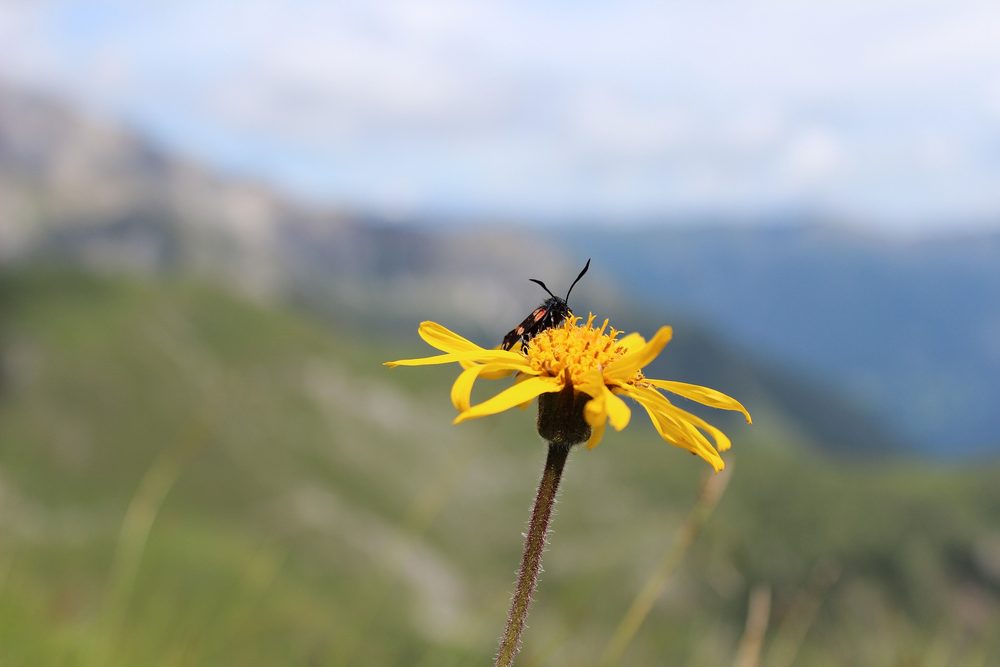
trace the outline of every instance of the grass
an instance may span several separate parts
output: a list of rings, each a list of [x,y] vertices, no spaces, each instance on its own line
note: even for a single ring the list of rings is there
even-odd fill
[[[503,621],[529,504],[545,453],[532,429],[533,415],[518,412],[453,428],[448,369],[383,369],[378,362],[414,352],[321,325],[289,310],[248,303],[223,292],[184,280],[145,282],[52,270],[11,273],[0,279],[0,665],[459,665],[488,663]],[[623,652],[622,664],[716,665],[733,662],[744,629],[751,591],[765,585],[771,592],[770,617],[760,654],[765,665],[990,665],[1000,653],[1000,571],[997,466],[831,460],[793,442],[761,442],[766,427],[734,430],[733,478],[722,501]],[[637,418],[627,431],[570,457],[543,576],[520,664],[594,665],[643,584],[670,550],[695,498],[705,465],[657,440],[650,427]]]

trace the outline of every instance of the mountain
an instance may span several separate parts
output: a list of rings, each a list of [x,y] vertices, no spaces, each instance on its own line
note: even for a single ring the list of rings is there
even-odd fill
[[[883,421],[929,452],[941,456],[1000,451],[1000,348],[1000,233],[972,233],[918,237],[888,237],[839,226],[802,224],[777,227],[648,228],[614,230],[592,229],[560,239],[580,255],[601,247],[600,259],[637,300],[702,321],[760,355],[780,360],[839,387],[857,404],[871,407]]]
[[[559,272],[571,272],[573,261],[540,240],[530,243],[508,233],[472,231],[430,233],[419,220],[398,221],[296,200],[252,179],[221,173],[156,144],[138,130],[84,113],[47,94],[0,84],[0,264],[66,260],[103,268],[114,267],[146,273],[185,273],[209,277],[256,297],[296,300],[316,308],[390,312],[411,319],[424,312],[423,303],[436,303],[442,313],[468,319],[483,311],[482,327],[523,317],[523,308],[513,281],[544,264]],[[470,308],[485,301],[489,308]]]
[[[136,133],[83,114],[47,96],[9,87],[0,87],[0,212],[3,221],[0,260],[21,257],[67,257],[97,265],[125,267],[135,270],[160,270],[181,266],[241,282],[249,290],[272,290],[278,266],[278,223],[288,207],[277,195],[260,185],[244,181],[221,178],[195,163],[162,151]]]
[[[502,624],[528,506],[544,456],[530,413],[518,411],[453,427],[448,393],[454,368],[386,369],[381,360],[427,351],[419,341],[383,341],[186,278],[145,279],[61,270],[19,269],[0,273],[0,512],[4,573],[0,593],[0,638],[4,665],[150,665],[459,665],[488,663]],[[731,664],[752,590],[767,590],[774,597],[763,654],[765,664],[921,664],[920,655],[946,656],[955,664],[988,664],[999,649],[1000,569],[995,513],[1000,506],[995,466],[928,467],[825,457],[774,431],[782,416],[763,401],[755,406],[757,425],[733,425],[726,493],[700,538],[686,550],[643,627],[629,646],[622,664]],[[641,414],[593,450],[572,452],[522,657],[524,664],[593,665],[634,598],[664,558],[674,558],[706,464],[660,441]]]
[[[538,276],[560,291],[578,271],[583,259],[573,256],[573,245],[515,226],[434,228],[417,221],[390,221],[295,201],[259,183],[220,174],[154,145],[138,133],[79,113],[46,96],[0,87],[0,192],[6,193],[0,237],[6,240],[0,261],[18,265],[57,260],[155,275],[179,274],[209,278],[261,299],[295,304],[360,333],[409,336],[421,319],[436,319],[488,341],[511,329],[544,294],[526,278]],[[668,319],[634,306],[636,297],[621,287],[634,274],[616,267],[601,238],[576,248],[595,255],[595,266],[574,295],[574,307],[615,316],[615,321],[648,333],[667,322],[677,327],[673,370],[692,382],[716,383],[739,395],[756,398],[782,416],[780,430],[794,429],[797,442],[809,442],[835,449],[879,454],[902,449],[893,423],[874,419],[862,400],[841,397],[829,382],[802,379],[782,362],[762,364],[752,346],[721,345],[711,330],[671,313]]]

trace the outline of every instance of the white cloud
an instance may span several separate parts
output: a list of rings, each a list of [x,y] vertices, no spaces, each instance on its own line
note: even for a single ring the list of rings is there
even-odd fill
[[[258,170],[313,194],[367,206],[407,206],[598,215],[718,206],[768,207],[805,198],[874,216],[976,215],[995,205],[1000,176],[997,142],[1000,5],[992,2],[763,2],[694,4],[539,5],[532,3],[339,3],[183,0],[147,5],[112,0],[86,3],[54,0],[6,4],[0,11],[0,39],[6,46],[0,74],[50,85],[89,103],[143,122],[173,141],[223,163]]]
[[[808,127],[798,132],[791,138],[784,157],[784,164],[789,180],[794,183],[817,184],[832,177],[839,168],[843,166],[844,150],[840,142],[830,129],[819,127]]]

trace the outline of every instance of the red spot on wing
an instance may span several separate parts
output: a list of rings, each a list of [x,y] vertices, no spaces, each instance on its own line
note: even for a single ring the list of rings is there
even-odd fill
[[[544,317],[547,309],[543,307],[539,307],[534,310],[532,314],[533,319],[537,323]]]

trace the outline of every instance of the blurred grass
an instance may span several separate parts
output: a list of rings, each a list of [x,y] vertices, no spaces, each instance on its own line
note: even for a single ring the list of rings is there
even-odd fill
[[[289,310],[254,304],[184,279],[144,282],[59,270],[32,270],[0,276],[0,665],[261,665],[350,664],[487,665],[503,621],[529,505],[544,456],[528,412],[452,427],[448,393],[452,369],[386,370],[379,362],[422,352],[418,340],[399,349],[323,326]],[[773,594],[762,665],[994,665],[1000,655],[1000,467],[982,464],[939,466],[909,462],[831,461],[793,443],[762,442],[765,427],[734,431],[735,474],[724,499],[671,578],[622,658],[622,664],[731,664],[745,625],[750,590],[767,585]],[[525,664],[592,665],[694,505],[703,464],[660,442],[638,418],[629,430],[570,458],[546,564],[521,659]],[[145,523],[126,519],[139,502]]]

